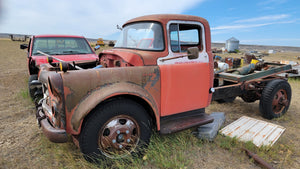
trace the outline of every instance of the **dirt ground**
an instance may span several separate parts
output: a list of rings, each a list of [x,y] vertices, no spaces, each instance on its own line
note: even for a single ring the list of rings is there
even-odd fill
[[[65,152],[55,151],[45,151],[45,148],[58,147],[62,145],[52,143],[43,136],[42,132],[38,127],[35,118],[35,108],[33,102],[29,99],[27,89],[28,71],[27,73],[26,53],[24,50],[20,50],[19,45],[23,42],[13,42],[9,40],[0,40],[0,131],[0,168],[78,168],[70,165],[62,159],[63,163],[56,161],[56,154],[62,154]],[[286,115],[281,118],[274,120],[265,120],[286,127],[286,131],[272,148],[261,153],[264,158],[276,168],[300,168],[300,136],[299,132],[300,126],[298,119],[300,119],[300,80],[292,80],[290,83],[292,87],[292,102],[289,110]],[[218,135],[217,140],[213,143],[205,143],[200,146],[192,145],[183,153],[185,159],[191,161],[189,168],[261,168],[248,158],[244,153],[235,149],[230,149],[222,148],[222,136]],[[250,104],[244,102],[240,99],[236,99],[233,103],[219,104],[215,102],[207,108],[207,112],[226,112],[226,125],[244,115],[264,120],[260,115],[258,107],[258,101]],[[273,56],[266,56],[266,60],[282,59],[298,61],[295,56],[300,56],[300,50],[299,53],[278,53]],[[76,157],[79,161],[84,161],[80,154],[79,149],[74,146],[72,142],[66,143],[63,151],[75,152]],[[145,165],[144,168],[157,168],[150,165]],[[87,165],[79,168],[91,168]]]

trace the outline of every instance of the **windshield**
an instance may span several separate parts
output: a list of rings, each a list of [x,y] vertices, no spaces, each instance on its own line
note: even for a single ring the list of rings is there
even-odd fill
[[[145,50],[155,50],[159,51],[164,50],[164,44],[162,27],[159,23],[149,22],[143,22],[141,23],[136,23],[125,26],[115,46],[115,47],[124,48],[129,48]]]
[[[92,54],[93,52],[88,43],[85,39],[81,38],[55,37],[43,37],[39,38],[35,38],[33,43],[34,45],[33,46],[32,55],[43,55],[39,53],[37,51],[41,51],[50,55],[65,55],[84,54]]]

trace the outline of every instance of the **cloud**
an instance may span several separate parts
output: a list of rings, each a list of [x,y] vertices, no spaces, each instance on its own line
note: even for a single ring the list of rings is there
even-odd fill
[[[211,28],[211,30],[234,30],[238,29],[251,28],[264,26],[272,24],[270,23],[266,23],[264,24],[253,24],[237,25],[229,25],[219,26]]]
[[[284,19],[289,17],[290,16],[286,14],[283,14],[279,15],[272,15],[264,16],[253,18],[245,19],[234,21],[236,23],[253,22],[269,21],[272,21]]]
[[[263,0],[265,1],[261,1],[257,4],[259,8],[261,8],[263,10],[274,10],[279,7],[283,4],[287,2],[289,0]]]
[[[229,31],[235,30],[238,31],[248,31],[252,29],[253,28],[263,27],[266,26],[280,24],[287,24],[294,23],[298,20],[288,20],[286,19],[290,17],[290,15],[285,14],[282,14],[278,15],[271,15],[263,16],[252,18],[242,19],[231,22],[234,24],[229,25],[225,25],[213,27],[211,28],[212,32],[213,35],[225,33]]]
[[[247,29],[251,28],[260,27],[271,25],[278,24],[287,24],[296,22],[294,20],[290,20],[290,21],[273,22],[266,23],[256,24],[248,24],[232,25],[226,25],[222,26],[212,27],[211,30],[232,30]]]
[[[117,24],[121,25],[128,20],[132,18],[148,14],[167,13],[175,13],[179,14],[190,8],[194,7],[195,5],[203,2],[205,0],[187,0],[183,1],[179,0],[153,0],[149,1],[131,0],[122,1],[116,0],[87,0],[83,1],[77,0],[54,0],[50,1],[30,0],[25,1],[13,0],[8,0],[3,2],[3,16],[1,21],[0,19],[0,32],[34,34],[43,34],[47,33],[54,34],[71,34],[82,35],[95,38],[104,36],[108,36],[117,32],[116,26]]]
[[[287,0],[264,0],[266,1],[261,1],[257,4],[260,6],[271,5],[280,5],[287,2]]]

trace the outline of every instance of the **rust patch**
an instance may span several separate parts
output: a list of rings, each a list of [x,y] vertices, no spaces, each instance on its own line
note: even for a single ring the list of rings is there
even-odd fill
[[[73,134],[79,134],[82,121],[86,115],[100,103],[106,99],[119,95],[133,95],[141,98],[147,102],[152,108],[157,120],[159,121],[160,99],[160,74],[158,66],[148,66],[146,67],[139,67],[103,68],[90,70],[70,71],[62,74],[64,85],[66,105],[67,125],[67,131],[69,131]]]

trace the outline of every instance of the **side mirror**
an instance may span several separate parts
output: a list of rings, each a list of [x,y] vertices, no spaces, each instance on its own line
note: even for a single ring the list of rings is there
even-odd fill
[[[28,44],[21,44],[20,47],[20,49],[24,49],[28,48]]]
[[[199,56],[199,51],[198,47],[191,47],[187,49],[188,57],[188,59],[197,59]]]

